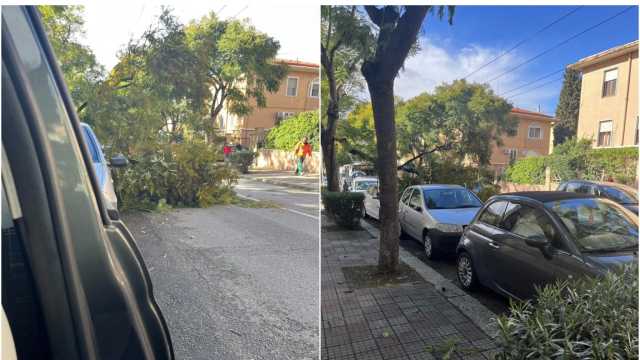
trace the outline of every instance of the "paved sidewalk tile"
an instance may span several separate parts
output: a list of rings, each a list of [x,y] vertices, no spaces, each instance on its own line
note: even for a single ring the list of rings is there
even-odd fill
[[[374,288],[352,287],[347,281],[343,272],[344,267],[377,265],[378,241],[365,231],[344,231],[334,226],[326,217],[322,218],[322,243],[321,314],[322,318],[321,343],[322,359],[382,359],[441,359],[442,355],[452,349],[449,359],[491,359],[495,346],[491,339],[442,295],[429,282],[421,281]]]

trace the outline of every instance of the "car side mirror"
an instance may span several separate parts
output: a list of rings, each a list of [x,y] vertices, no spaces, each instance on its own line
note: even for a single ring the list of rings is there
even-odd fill
[[[119,154],[111,158],[110,165],[112,167],[122,167],[127,166],[129,162],[125,156],[121,154]]]
[[[422,208],[420,206],[416,206],[415,209],[417,212],[422,212]]]
[[[119,211],[115,209],[107,209],[107,213],[109,218],[114,221],[120,220],[120,218]]]
[[[542,249],[543,248],[550,244],[547,238],[543,236],[539,235],[534,235],[529,237],[525,238],[525,243],[530,246]]]

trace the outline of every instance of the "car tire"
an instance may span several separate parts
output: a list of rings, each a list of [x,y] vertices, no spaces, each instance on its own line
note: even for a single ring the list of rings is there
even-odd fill
[[[473,261],[471,257],[467,252],[464,251],[459,253],[456,263],[456,273],[458,280],[461,285],[463,289],[470,291],[477,289],[479,284],[477,274],[473,264]]]
[[[429,235],[427,231],[423,231],[423,237],[422,241],[424,249],[424,253],[427,258],[431,260],[433,260],[437,259],[440,255],[440,251],[437,245]]]

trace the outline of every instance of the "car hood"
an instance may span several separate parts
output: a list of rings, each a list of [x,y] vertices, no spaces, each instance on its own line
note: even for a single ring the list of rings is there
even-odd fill
[[[472,221],[476,214],[480,209],[480,207],[476,208],[471,208],[449,209],[429,209],[428,212],[437,222],[442,223],[450,224],[467,225]]]
[[[614,270],[621,267],[623,265],[633,262],[637,262],[638,258],[637,254],[632,251],[625,251],[623,252],[608,253],[596,254],[591,254],[585,255],[585,258],[594,265],[603,269],[604,270]]]

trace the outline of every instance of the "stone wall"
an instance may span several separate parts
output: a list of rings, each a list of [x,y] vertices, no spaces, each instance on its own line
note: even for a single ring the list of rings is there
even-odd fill
[[[296,166],[296,160],[293,151],[289,151],[270,149],[259,149],[252,168],[257,169],[284,170],[294,171]],[[319,173],[321,161],[321,157],[320,152],[313,152],[311,157],[305,160],[305,172],[310,173]]]

